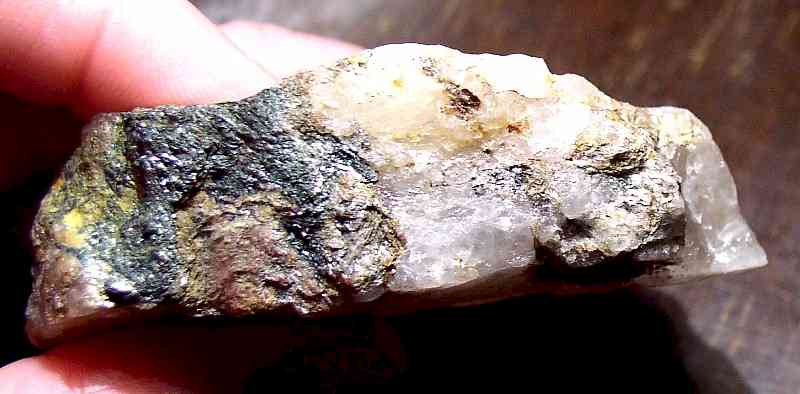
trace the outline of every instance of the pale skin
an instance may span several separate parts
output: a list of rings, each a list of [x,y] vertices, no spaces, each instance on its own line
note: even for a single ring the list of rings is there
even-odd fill
[[[13,97],[17,105],[38,108],[63,107],[85,120],[95,113],[129,110],[136,107],[166,104],[199,104],[242,99],[276,83],[279,78],[303,68],[330,61],[359,51],[358,47],[335,40],[303,34],[268,25],[237,21],[217,26],[187,2],[179,0],[108,1],[104,0],[0,0],[0,97]],[[0,393],[60,393],[64,392],[121,393],[156,392],[211,392],[236,389],[251,371],[260,366],[274,354],[283,337],[290,337],[285,328],[244,325],[234,327],[162,326],[116,331],[108,334],[72,341],[32,358],[21,360],[0,369]],[[41,158],[42,165],[52,164],[46,159],[57,155],[59,139],[74,139],[80,128],[70,125],[52,129],[46,144],[23,128],[3,129],[4,138],[13,145],[0,160],[0,189],[8,189],[33,171],[19,164],[26,158]]]

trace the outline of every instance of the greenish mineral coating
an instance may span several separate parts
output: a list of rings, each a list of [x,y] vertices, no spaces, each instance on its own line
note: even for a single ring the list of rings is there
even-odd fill
[[[168,106],[100,116],[87,129],[83,142],[44,201],[34,224],[33,238],[40,264],[34,270],[35,281],[28,313],[33,337],[46,342],[80,317],[93,314],[100,320],[108,308],[169,309],[183,314],[240,316],[268,312],[302,314],[322,313],[381,291],[393,271],[395,260],[404,247],[393,222],[375,192],[376,174],[360,155],[368,147],[359,136],[339,138],[326,131],[308,112],[301,76],[240,102],[188,107]]]

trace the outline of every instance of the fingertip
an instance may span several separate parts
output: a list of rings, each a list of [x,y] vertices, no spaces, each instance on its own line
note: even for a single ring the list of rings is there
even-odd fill
[[[249,96],[273,84],[276,79],[239,51],[218,28],[190,4],[183,2],[160,2],[158,11],[148,2],[124,2],[115,7],[96,43],[86,69],[79,96],[83,98],[84,109],[93,112],[99,110],[127,110],[134,106],[151,106],[163,104],[183,105],[236,100]]]
[[[78,338],[49,350],[45,354],[16,362],[0,369],[0,393],[41,393],[86,392],[121,393],[236,392],[249,373],[264,363],[274,359],[295,341],[286,327],[277,326],[273,327],[244,326],[223,328],[186,326],[153,325],[113,331],[92,337]],[[269,337],[271,341],[258,340]]]
[[[186,1],[139,1],[123,2],[99,0],[48,1],[32,0],[22,5],[16,2],[0,2],[0,89],[29,100],[50,104],[66,104],[82,114],[128,110],[136,106],[149,106],[163,104],[196,104],[239,99],[253,94],[274,83],[275,79],[247,57],[212,23],[193,6]]]
[[[62,374],[52,368],[54,366],[45,366],[46,358],[42,356],[20,360],[0,368],[0,394],[8,394],[12,393],[17,394],[33,393],[70,392],[65,386],[62,378]]]
[[[220,25],[222,31],[244,54],[270,72],[280,77],[284,77],[300,71],[310,69],[317,66],[330,63],[363,50],[363,48],[339,40],[296,31],[266,23],[237,20]]]

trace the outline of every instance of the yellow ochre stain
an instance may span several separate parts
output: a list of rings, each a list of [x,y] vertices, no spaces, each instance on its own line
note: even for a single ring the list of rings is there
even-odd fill
[[[80,229],[83,225],[84,219],[83,221],[83,216],[77,208],[74,208],[68,212],[63,218],[63,223],[68,227],[75,229]]]
[[[64,227],[62,231],[60,231],[57,237],[60,242],[66,246],[75,247],[80,247],[84,245],[86,236],[81,233],[84,223],[84,218],[82,213],[76,208],[74,208],[67,213],[62,219]]]

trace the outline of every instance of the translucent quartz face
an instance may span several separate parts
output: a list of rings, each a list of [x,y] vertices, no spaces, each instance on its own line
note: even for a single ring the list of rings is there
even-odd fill
[[[667,263],[637,280],[656,285],[766,265],[766,256],[739,212],[734,182],[707,128],[689,111],[672,107],[638,108],[609,98],[581,76],[551,74],[543,60],[522,55],[469,55],[443,47],[406,44],[381,47],[361,54],[327,71],[317,72],[310,93],[314,111],[320,114],[326,125],[341,137],[363,132],[369,142],[368,160],[379,170],[381,195],[398,222],[406,241],[406,251],[397,262],[397,273],[389,287],[401,291],[455,286],[496,272],[543,263],[536,255],[536,245],[545,245],[567,262],[576,266],[597,264],[597,254],[607,259],[622,255],[642,262],[662,261]]]

